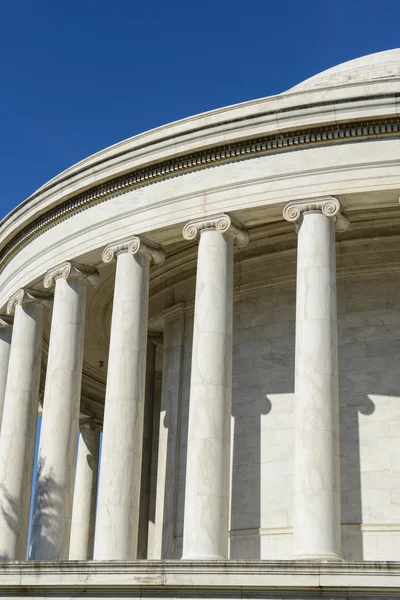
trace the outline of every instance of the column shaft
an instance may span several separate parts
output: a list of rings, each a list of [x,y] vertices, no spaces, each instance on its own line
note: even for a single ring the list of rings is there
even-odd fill
[[[172,308],[164,318],[162,388],[159,433],[156,504],[154,541],[152,558],[163,559],[171,559],[175,558],[174,538],[175,534],[178,456],[179,446],[179,428],[182,385],[182,366],[184,323],[184,314],[182,306]]]
[[[96,502],[100,433],[99,429],[90,429],[90,423],[86,426],[81,426],[79,434],[78,451],[73,502],[69,560],[92,560],[93,554]]]
[[[153,431],[154,413],[155,389],[155,372],[156,352],[157,346],[149,339],[147,343],[145,398],[142,455],[140,498],[139,521],[137,559],[143,559],[148,558],[148,538],[150,507],[151,472],[152,452]]]
[[[295,412],[294,520],[293,529],[295,558],[315,560],[339,560],[341,550],[339,416],[338,385],[335,244],[335,219],[329,216],[329,209],[333,209],[331,204],[322,204],[322,210],[312,205],[311,210],[305,210],[299,218],[297,267]]]
[[[0,316],[0,428],[1,426],[6,386],[7,377],[12,334],[11,321],[9,321],[7,317]]]
[[[246,244],[248,235],[232,225],[228,215],[222,215],[206,221],[188,223],[184,229],[185,239],[193,239],[200,235],[198,255],[192,357],[186,480],[184,522],[183,559],[219,559],[228,557],[229,521],[230,435],[232,371],[233,258],[233,245],[235,234]]]
[[[21,304],[16,304],[8,373],[5,394],[3,416],[0,439],[0,558],[6,560],[25,560],[28,533],[31,491],[40,379],[43,320],[43,306],[35,303],[24,303],[25,292],[21,292]]]
[[[98,505],[95,541],[94,558],[105,560],[112,559],[131,560],[137,557],[141,472],[141,458],[143,435],[146,354],[148,318],[149,270],[151,257],[157,256],[163,261],[163,253],[151,249],[135,236],[132,241],[113,247],[106,248],[102,258],[107,262],[117,256],[106,393]]]
[[[86,281],[81,277],[69,277],[68,270],[65,276],[56,277],[54,302],[47,367],[44,400],[32,525],[30,558],[36,560],[68,560],[78,431],[80,403],[86,302]]]

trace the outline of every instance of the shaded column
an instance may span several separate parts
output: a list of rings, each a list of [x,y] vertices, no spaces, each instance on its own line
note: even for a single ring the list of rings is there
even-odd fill
[[[305,202],[287,204],[283,213],[286,220],[298,223],[295,368],[294,518],[293,526],[294,558],[308,560],[339,560],[341,551],[340,478],[339,421],[337,334],[335,237],[335,221],[341,230],[348,226],[347,220],[340,212],[340,203],[334,198],[328,197]]]
[[[0,558],[7,560],[25,560],[28,533],[33,466],[38,407],[42,349],[43,325],[43,308],[51,308],[52,300],[50,295],[27,289],[23,289],[11,298],[8,304],[8,313],[15,311],[8,372],[4,400],[4,407],[0,438]]]
[[[85,418],[80,421],[77,461],[74,490],[71,526],[71,531],[69,555],[69,560],[91,560],[93,556],[94,536],[96,509],[100,433],[101,427],[93,419]]]
[[[175,554],[174,549],[174,543],[176,516],[177,476],[179,443],[179,427],[182,389],[182,372],[184,321],[184,305],[180,304],[171,308],[164,313],[163,358],[162,386],[159,434],[156,504],[154,542],[152,558],[165,559],[173,559]]]
[[[160,264],[164,259],[163,250],[135,236],[128,240],[104,249],[103,260],[109,262],[116,258],[116,269],[104,418],[98,506],[96,524],[94,558],[103,560],[116,559],[126,560],[135,559],[137,555],[141,473],[141,457],[142,453],[146,355],[148,319],[149,275],[150,263]]]
[[[2,418],[7,376],[11,344],[12,328],[12,318],[5,315],[0,315],[0,428],[1,426]]]
[[[46,377],[34,504],[32,523],[30,558],[36,560],[64,560],[68,558],[70,537],[71,520],[80,406],[87,282],[94,286],[98,284],[98,273],[95,269],[68,261],[45,275],[44,284],[47,289],[55,284],[54,300]]]
[[[140,500],[139,517],[138,543],[137,558],[142,559],[148,558],[148,539],[150,508],[151,473],[154,412],[156,356],[157,345],[161,344],[162,338],[161,334],[153,333],[148,334],[146,361],[146,374],[145,397],[144,415],[141,474]]]
[[[248,233],[233,224],[228,215],[219,215],[207,219],[189,222],[183,230],[184,237],[189,240],[199,239],[196,286],[191,377],[188,440],[183,543],[183,559],[224,559],[228,557],[229,525],[230,436],[232,384],[232,324],[233,302],[233,244],[244,245],[248,240]]]

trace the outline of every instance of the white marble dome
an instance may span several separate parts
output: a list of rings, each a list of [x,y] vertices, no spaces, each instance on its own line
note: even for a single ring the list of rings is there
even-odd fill
[[[339,87],[366,82],[392,80],[400,79],[400,49],[392,49],[385,51],[379,52],[351,60],[326,70],[304,81],[292,88],[290,91],[307,90],[318,88],[324,88]]]
[[[307,598],[315,594],[352,598],[398,597],[400,585],[400,451],[400,120],[398,107],[400,54],[399,48],[349,61],[315,76],[284,93],[204,113],[131,137],[76,164],[44,185],[0,222],[0,555],[0,597],[57,596],[192,598]],[[38,402],[43,409],[33,520],[28,522]],[[25,562],[30,530],[30,557],[39,562]],[[99,431],[103,429],[102,453],[99,458]]]

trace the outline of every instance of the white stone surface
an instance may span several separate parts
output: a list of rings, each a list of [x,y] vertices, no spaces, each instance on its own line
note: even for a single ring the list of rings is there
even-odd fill
[[[43,306],[40,298],[35,298],[29,291],[21,290],[10,304],[15,307],[13,331],[0,437],[0,554],[1,560],[25,560],[26,556],[35,440],[37,418],[43,327]]]
[[[94,558],[98,560],[113,559],[133,560],[137,554],[141,472],[141,454],[142,450],[145,380],[150,260],[160,262],[164,258],[161,250],[148,247],[140,238],[134,238],[115,247],[107,247],[104,252],[104,260],[108,262],[117,257],[106,394],[98,504],[96,524]]]
[[[45,284],[48,288],[55,280],[55,289],[46,377],[43,411],[38,457],[37,474],[32,522],[30,558],[36,560],[46,560],[67,559],[69,554],[70,534],[78,434],[84,338],[87,275],[95,283],[98,279],[94,272],[83,272],[71,263],[66,263],[46,275]]]
[[[163,353],[163,371],[159,434],[156,503],[153,551],[150,558],[160,559],[171,559],[175,557],[177,490],[178,481],[177,474],[179,455],[179,433],[182,386],[182,371],[184,328],[184,308],[180,305],[172,307],[164,316]]]
[[[154,421],[155,417],[154,410],[155,405],[156,365],[157,344],[161,344],[161,336],[149,333],[147,344],[146,359],[146,375],[145,396],[144,417],[141,474],[140,499],[137,559],[144,559],[148,558],[148,548],[150,517],[151,489],[151,476]]]
[[[94,533],[95,524],[98,470],[100,430],[93,422],[88,419],[80,425],[78,447],[76,471],[74,489],[69,556],[69,560],[89,560],[93,558]]]
[[[12,327],[12,320],[7,316],[0,316],[0,429],[2,420],[5,393],[9,359],[11,345]]]
[[[284,215],[288,220],[298,220],[296,311],[295,430],[294,457],[294,510],[293,533],[294,555],[295,559],[318,560],[338,560],[341,553],[339,414],[336,280],[335,237],[335,221],[338,217],[339,203],[334,199],[327,198],[307,205],[290,204],[285,208]]]
[[[247,243],[246,233],[231,224],[229,217],[220,215],[208,220],[189,222],[184,229],[184,237],[190,241],[200,236],[198,254],[190,392],[183,542],[183,559],[219,559],[228,557],[230,454],[230,438],[232,379],[233,249],[235,237],[240,244]]]

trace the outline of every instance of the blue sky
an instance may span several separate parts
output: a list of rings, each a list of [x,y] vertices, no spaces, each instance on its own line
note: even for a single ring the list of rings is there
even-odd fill
[[[120,140],[165,123],[215,108],[281,92],[308,77],[334,65],[359,56],[400,46],[400,0],[394,0],[232,0],[185,2],[179,0],[144,2],[137,0],[0,0],[0,218],[52,177],[81,159]]]

